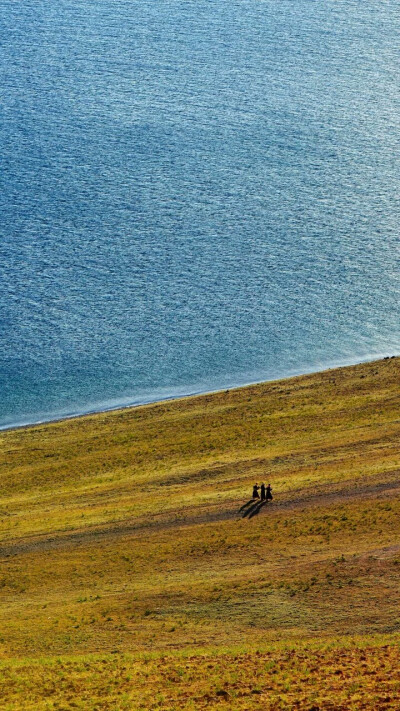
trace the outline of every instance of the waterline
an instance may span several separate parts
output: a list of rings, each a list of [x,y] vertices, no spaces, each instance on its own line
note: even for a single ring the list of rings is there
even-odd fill
[[[150,395],[145,394],[135,398],[124,398],[96,403],[78,410],[50,415],[37,419],[29,419],[13,422],[0,426],[0,431],[6,431],[14,429],[25,428],[79,418],[92,415],[123,410],[153,404],[158,404],[178,399],[212,394],[226,390],[230,390],[284,380],[304,375],[309,375],[333,369],[352,366],[364,363],[372,363],[380,360],[399,356],[400,352],[393,354],[371,354],[363,359],[348,359],[327,363],[319,368],[301,371],[294,370],[282,375],[264,380],[228,379],[217,387],[212,389],[200,388],[193,387],[192,389],[178,388],[171,391],[164,389]]]

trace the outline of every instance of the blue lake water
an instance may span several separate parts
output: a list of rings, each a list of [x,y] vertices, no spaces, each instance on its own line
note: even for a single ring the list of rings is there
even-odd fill
[[[0,427],[198,391],[211,390],[400,352],[399,308],[400,126],[400,3],[396,0],[320,0],[2,0],[0,30],[0,182]]]

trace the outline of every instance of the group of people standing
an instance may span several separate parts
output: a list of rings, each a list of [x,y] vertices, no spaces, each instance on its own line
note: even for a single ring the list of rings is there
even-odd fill
[[[259,499],[262,501],[272,501],[273,498],[272,493],[271,485],[269,483],[266,487],[263,482],[259,487],[256,482],[253,488],[253,493],[252,495],[253,499]]]

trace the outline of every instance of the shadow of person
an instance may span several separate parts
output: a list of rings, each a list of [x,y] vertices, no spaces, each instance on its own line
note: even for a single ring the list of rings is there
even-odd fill
[[[250,500],[240,507],[239,512],[241,512],[247,507],[256,502],[257,500],[253,498],[250,499]]]
[[[246,518],[244,517],[250,518],[257,513],[264,506],[266,502],[258,500],[254,501],[253,499],[253,505],[252,505],[245,510],[242,515],[242,518]]]
[[[267,501],[263,500],[265,501],[258,502],[256,506],[252,507],[251,511],[249,512],[248,517],[249,519],[258,514],[263,507],[267,504]]]

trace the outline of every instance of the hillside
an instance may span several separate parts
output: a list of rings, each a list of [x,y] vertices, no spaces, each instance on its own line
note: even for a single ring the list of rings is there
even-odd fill
[[[400,452],[400,357],[223,392],[4,432],[0,434],[0,708],[16,711],[51,709],[120,710],[229,708],[234,709],[399,709],[400,700]],[[275,501],[260,508],[248,505],[254,481],[271,483]]]

